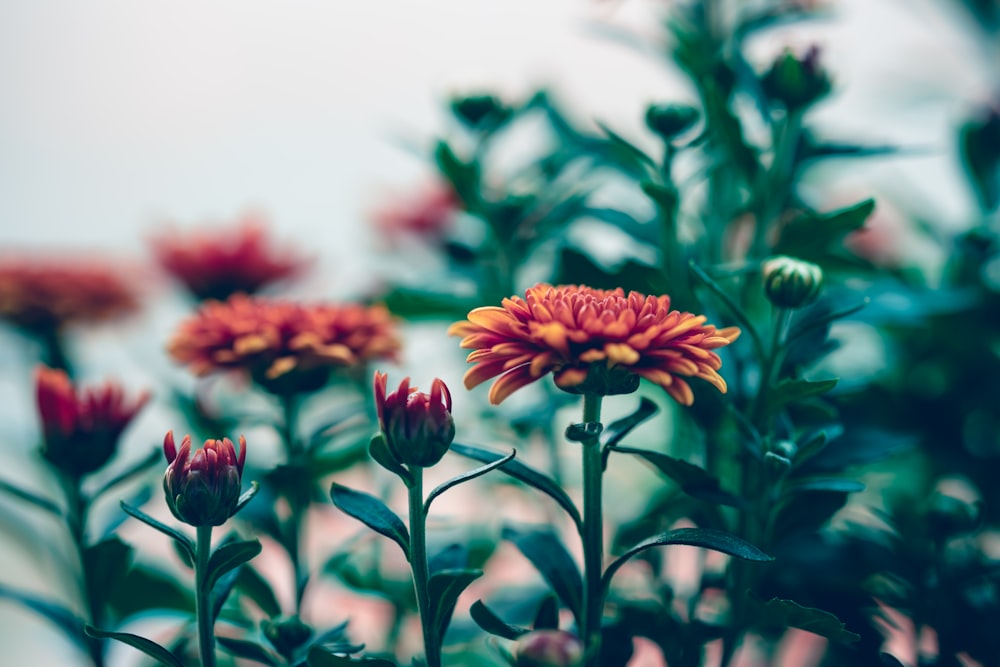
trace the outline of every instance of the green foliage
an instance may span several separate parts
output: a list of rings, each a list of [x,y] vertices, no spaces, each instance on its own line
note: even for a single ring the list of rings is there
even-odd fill
[[[408,531],[402,520],[379,499],[369,494],[353,490],[338,484],[334,483],[330,492],[333,504],[350,516],[357,519],[376,532],[389,538],[398,544],[408,559],[410,556],[410,540]]]

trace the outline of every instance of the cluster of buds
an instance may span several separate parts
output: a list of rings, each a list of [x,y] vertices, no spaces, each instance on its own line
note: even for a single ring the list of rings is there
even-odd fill
[[[426,467],[433,466],[445,455],[455,436],[455,427],[452,415],[452,401],[450,393],[443,381],[436,379],[432,382],[430,394],[420,392],[414,387],[409,387],[409,378],[404,378],[396,391],[387,395],[387,375],[376,371],[374,381],[374,391],[379,424],[389,452],[396,463],[409,466]]]
[[[516,649],[516,667],[575,667],[582,664],[585,652],[583,644],[574,634],[561,630],[538,630],[525,635],[518,641]]]
[[[163,485],[169,509],[177,519],[192,526],[202,527],[223,525],[237,510],[241,493],[242,476],[246,455],[246,439],[241,435],[238,456],[231,439],[209,440],[191,456],[191,435],[185,436],[178,451],[175,445],[173,432],[169,431],[165,437],[163,447],[166,458],[169,464],[163,479]]]
[[[763,262],[762,271],[765,294],[772,304],[781,308],[797,309],[813,303],[818,297],[822,289],[823,277],[822,269],[815,264],[787,256],[777,256]]]
[[[819,60],[820,52],[818,47],[812,46],[801,58],[788,47],[777,58],[761,79],[760,84],[763,91],[768,98],[779,103],[789,112],[795,112],[803,110],[828,94],[832,86],[831,79]]]
[[[36,370],[36,400],[43,431],[42,454],[53,466],[76,478],[101,469],[116,452],[121,434],[149,399],[149,394],[145,392],[132,401],[126,400],[122,387],[110,382],[78,392],[65,371],[43,367]]]

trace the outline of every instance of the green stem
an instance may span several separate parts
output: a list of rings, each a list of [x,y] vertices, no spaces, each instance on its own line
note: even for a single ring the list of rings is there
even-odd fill
[[[90,587],[85,554],[87,548],[86,539],[86,528],[89,505],[88,501],[82,491],[80,478],[59,471],[67,501],[67,527],[70,533],[80,565],[81,578],[80,591],[89,615],[88,622],[95,627],[102,627],[102,609]],[[95,667],[103,667],[104,661],[102,640],[86,636],[85,641]]]
[[[305,517],[309,502],[307,477],[302,444],[296,433],[300,404],[297,396],[290,394],[281,396],[282,420],[280,434],[286,452],[286,462],[290,470],[302,472],[301,484],[306,486],[290,489],[286,498],[289,502],[290,514],[288,519],[285,546],[292,564],[295,590],[295,613],[299,616],[309,576],[309,572],[305,555],[304,540]]]
[[[583,615],[581,631],[581,637],[586,648],[586,667],[600,667],[601,625],[603,613],[603,598],[602,585],[603,563],[602,460],[599,440],[596,436],[582,442],[583,483],[583,529],[582,536],[584,563]],[[602,397],[588,392],[584,396],[583,423],[599,423]]]
[[[212,526],[197,526],[195,570],[196,590],[196,619],[198,631],[198,639],[201,662],[201,667],[215,667],[214,626],[211,591],[207,581],[209,559],[211,554],[211,544]]]
[[[425,648],[426,667],[441,667],[441,649],[436,631],[431,625],[432,621],[429,592],[429,571],[426,542],[426,517],[423,504],[423,467],[412,465],[410,467],[414,482],[409,488],[410,553],[409,555],[413,577]]]

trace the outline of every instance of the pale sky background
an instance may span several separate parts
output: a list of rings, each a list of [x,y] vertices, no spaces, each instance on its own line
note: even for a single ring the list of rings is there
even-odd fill
[[[295,240],[319,256],[325,277],[339,283],[365,274],[370,243],[365,216],[392,190],[418,185],[427,172],[420,160],[399,147],[399,138],[425,142],[442,129],[442,96],[452,91],[492,87],[516,100],[547,84],[580,122],[602,119],[639,142],[650,141],[640,122],[647,103],[688,97],[681,79],[659,62],[597,36],[588,26],[601,22],[656,35],[652,1],[522,0],[284,0],[280,2],[257,0],[0,0],[0,251],[37,248],[106,249],[142,257],[145,235],[165,219],[189,226],[208,220],[230,220],[250,207],[266,211],[280,236]],[[967,223],[971,208],[954,155],[954,131],[969,108],[989,98],[990,82],[1000,81],[1000,58],[969,39],[958,16],[941,10],[946,0],[830,0],[836,14],[822,23],[794,25],[753,45],[761,66],[786,43],[803,47],[818,40],[841,92],[816,110],[814,123],[836,137],[921,146],[922,154],[859,163],[831,172],[816,199],[835,201],[882,194],[949,226]],[[49,625],[12,605],[0,602],[3,665],[75,664],[72,650]],[[59,591],[66,583],[52,580],[44,542],[34,550],[0,549],[0,578],[39,591]]]

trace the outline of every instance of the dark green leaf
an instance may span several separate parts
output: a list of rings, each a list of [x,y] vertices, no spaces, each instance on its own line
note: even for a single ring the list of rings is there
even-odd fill
[[[347,469],[364,460],[368,454],[367,437],[368,428],[363,432],[359,430],[356,438],[332,450],[325,450],[321,455],[314,451],[310,453],[310,457],[308,465],[308,471],[312,479],[316,480]]]
[[[616,133],[599,121],[596,124],[608,138],[610,142],[624,158],[639,165],[643,165],[651,170],[656,170],[656,162],[644,152],[633,144]]]
[[[659,207],[665,211],[672,212],[677,209],[679,201],[677,190],[671,187],[667,187],[648,181],[644,181],[640,184],[644,193],[654,201]]]
[[[474,211],[478,208],[479,198],[478,192],[480,175],[479,166],[475,163],[467,163],[458,158],[447,143],[440,141],[435,148],[435,160],[442,174],[468,209]]]
[[[375,435],[370,439],[369,446],[369,454],[380,466],[400,477],[409,489],[414,483],[414,479],[410,471],[397,461],[389,449],[383,434],[380,433]]]
[[[834,641],[845,643],[853,643],[861,640],[859,635],[846,629],[846,625],[833,614],[819,609],[802,606],[792,600],[773,598],[765,602],[751,596],[755,607],[755,619],[765,625],[776,625],[782,627],[792,627],[808,631]]]
[[[19,591],[0,584],[0,598],[6,598],[15,601],[37,613],[50,621],[70,638],[77,642],[81,641],[81,634],[83,630],[83,621],[72,612],[59,604],[42,598],[31,593]]]
[[[252,481],[249,489],[241,494],[238,499],[237,504],[232,514],[234,514],[238,512],[249,503],[258,492],[259,490],[259,485],[257,481]]]
[[[31,491],[26,490],[5,480],[0,480],[0,489],[13,496],[25,501],[58,517],[63,517],[63,509],[53,501],[43,497]]]
[[[830,440],[840,435],[841,427],[838,426],[828,430],[822,430],[805,435],[797,446],[797,451],[793,459],[793,465],[797,466],[802,464],[821,452],[826,447]]]
[[[137,509],[122,501],[120,504],[123,510],[131,516],[141,521],[147,525],[172,538],[186,551],[192,563],[195,558],[195,549],[193,541],[188,537],[176,529],[166,525]]]
[[[834,388],[839,380],[835,378],[830,380],[810,381],[802,379],[788,379],[781,382],[769,392],[767,402],[769,411],[773,413],[794,402],[807,398],[825,394]]]
[[[236,568],[220,576],[215,584],[212,591],[212,616],[213,620],[217,620],[221,614],[224,606],[235,588],[236,582],[239,576],[242,566],[237,566]]]
[[[409,535],[406,527],[400,518],[379,499],[367,493],[356,491],[340,485],[333,483],[331,487],[331,497],[334,504],[347,514],[359,520],[373,530],[391,539],[399,545],[408,559],[410,554]]]
[[[235,656],[247,659],[274,667],[282,663],[281,658],[269,649],[255,642],[222,636],[217,636],[216,639],[219,645],[227,651]]]
[[[837,491],[804,491],[784,496],[780,503],[775,522],[774,534],[786,536],[798,533],[805,533],[817,530],[825,524],[834,514],[846,505],[849,493]]]
[[[243,595],[251,600],[269,617],[273,618],[281,614],[281,607],[270,585],[251,565],[240,569],[236,583],[236,587],[241,591]]]
[[[512,625],[506,623],[480,600],[477,600],[470,608],[470,614],[472,618],[478,626],[488,633],[514,641],[523,635],[529,633],[531,629]]]
[[[546,494],[558,503],[573,520],[579,530],[582,525],[582,519],[574,503],[566,493],[554,480],[540,472],[516,460],[512,460],[498,470]],[[457,443],[452,443],[450,450],[466,457],[486,463],[490,463],[503,459],[507,455]]]
[[[760,359],[765,358],[765,347],[758,331],[740,305],[702,268],[691,260],[689,266],[694,276],[722,301],[744,331],[751,337],[755,350],[756,356]]]
[[[586,423],[575,423],[567,427],[564,434],[567,440],[571,442],[579,442],[583,443],[593,441],[600,436],[604,427],[600,422],[590,422]]]
[[[428,513],[433,500],[449,489],[453,487],[481,476],[512,461],[516,455],[516,450],[512,450],[510,454],[498,460],[491,462],[472,470],[452,478],[434,488],[428,496],[424,504],[424,514]]]
[[[123,583],[117,587],[109,601],[119,617],[124,617],[151,609],[175,609],[186,613],[195,607],[193,592],[186,587],[190,584],[183,580],[179,580],[175,575],[160,572],[141,566],[134,566],[127,574]]]
[[[91,497],[96,498],[102,495],[109,490],[136,475],[145,471],[161,460],[162,454],[159,449],[154,449],[142,460],[117,475],[109,481],[102,485]]]
[[[431,623],[440,643],[442,641],[452,618],[458,598],[471,582],[483,575],[483,571],[478,569],[450,569],[438,571],[431,575],[428,584],[428,591],[432,609],[432,616]]]
[[[349,667],[353,665],[365,665],[369,667],[396,667],[395,663],[389,660],[367,657],[354,657],[317,645],[312,645],[308,651],[307,664],[311,667]]]
[[[785,485],[784,492],[789,494],[816,491],[830,491],[848,493],[855,493],[865,490],[865,485],[856,480],[841,478],[812,478],[799,481]]]
[[[884,667],[905,667],[903,663],[893,656],[888,653],[883,652],[879,654],[880,664]]]
[[[652,465],[663,474],[678,484],[682,491],[694,498],[708,502],[740,508],[746,505],[743,499],[722,489],[719,480],[700,467],[682,460],[661,453],[637,448],[615,447],[611,451],[639,456]]]
[[[631,548],[609,565],[603,576],[602,582],[605,592],[608,588],[612,578],[619,568],[632,557],[643,551],[653,547],[671,545],[686,545],[714,550],[750,561],[766,562],[774,559],[748,542],[726,531],[703,528],[681,528],[666,532],[643,541]]]
[[[559,611],[557,598],[553,595],[545,595],[540,602],[535,614],[532,626],[533,630],[550,629],[558,629],[559,625]]]
[[[646,397],[642,397],[638,408],[632,413],[607,425],[602,434],[602,441],[605,447],[616,447],[624,437],[639,425],[654,415],[658,410],[656,403]]]
[[[96,602],[101,603],[111,597],[117,588],[125,578],[129,568],[133,551],[131,546],[123,542],[117,537],[111,537],[85,549],[83,553],[83,567],[87,583],[87,589]]]
[[[428,559],[428,568],[431,575],[438,571],[460,569],[466,568],[469,554],[466,546],[459,543],[453,543],[440,550]]]
[[[875,200],[868,199],[853,206],[824,214],[811,213],[790,222],[782,228],[781,236],[774,250],[775,254],[786,254],[810,261],[822,261],[846,235],[863,227],[866,220],[875,209]]]
[[[583,590],[582,578],[575,562],[560,539],[550,528],[532,528],[520,529],[510,526],[505,526],[502,532],[502,537],[512,542],[535,567],[559,598],[573,614],[578,621],[581,617]]]
[[[257,539],[244,541],[230,542],[219,547],[210,555],[206,574],[208,587],[210,591],[220,577],[237,567],[247,562],[259,554],[263,548]]]
[[[88,625],[85,629],[87,635],[101,639],[112,639],[133,647],[169,667],[184,667],[183,662],[175,656],[166,648],[149,639],[128,633],[103,631]]]

